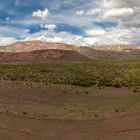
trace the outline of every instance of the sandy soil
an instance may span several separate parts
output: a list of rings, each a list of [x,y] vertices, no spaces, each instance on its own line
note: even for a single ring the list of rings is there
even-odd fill
[[[100,118],[84,118],[79,119],[69,115],[62,114],[56,109],[56,116],[53,109],[52,113],[49,108],[55,105],[59,106],[63,105],[72,104],[75,102],[87,102],[93,100],[97,100],[101,99],[105,100],[124,99],[128,97],[132,94],[134,94],[132,89],[123,88],[119,89],[107,88],[100,89],[93,87],[88,89],[80,88],[79,92],[82,91],[87,90],[92,93],[87,95],[82,93],[78,94],[73,93],[74,90],[78,90],[79,87],[72,87],[60,85],[39,85],[37,84],[27,85],[23,83],[0,82],[0,139],[3,140],[140,140],[140,111],[129,113],[117,113],[108,114],[104,117]],[[73,89],[71,93],[69,89]],[[65,93],[69,91],[68,95]]]

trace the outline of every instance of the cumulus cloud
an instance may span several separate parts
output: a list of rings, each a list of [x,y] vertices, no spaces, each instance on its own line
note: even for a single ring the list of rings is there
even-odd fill
[[[53,32],[53,33],[46,30],[47,31],[43,31],[36,33],[35,33],[31,35],[29,34],[24,40],[24,41],[28,41],[37,40],[48,42],[56,42],[69,44],[73,44],[77,46],[86,46],[87,44],[85,39],[84,41],[84,37],[80,35],[75,35],[68,32]]]
[[[139,25],[140,17],[140,1],[138,0],[122,0],[124,1],[120,0],[105,0],[106,2],[107,4],[108,2],[109,7],[108,9],[112,8],[110,9],[112,10],[107,10],[105,14],[104,15],[105,18],[109,19],[113,19],[118,21],[119,23],[119,27],[123,28],[127,27],[131,28],[140,26]]]
[[[30,37],[28,37],[23,41],[28,41],[37,40],[47,42],[61,42],[59,43],[64,42],[62,37],[49,37],[43,36],[39,36],[34,38]]]
[[[116,8],[111,10],[110,10],[105,13],[103,17],[107,19],[114,19],[127,18],[133,15],[134,14],[134,10],[131,8]]]
[[[84,41],[86,46],[90,46],[95,45],[98,41],[98,39],[94,37],[87,37],[83,39]]]
[[[7,8],[5,15],[1,17],[7,17],[7,19],[0,19],[0,36],[4,38],[8,37],[7,39],[15,41],[16,39],[13,37],[24,40],[33,39],[41,40],[53,42],[61,42],[73,44],[80,46],[88,45],[121,44],[140,44],[140,0],[85,0],[87,1],[81,0],[53,0],[49,1],[43,0],[39,0],[34,3],[34,0],[30,0],[30,5],[27,1],[29,0],[24,0],[24,3],[20,0],[15,0],[15,4],[18,8],[13,8],[9,7],[2,1],[0,5],[0,10],[2,11]],[[37,6],[39,10],[31,11]],[[30,8],[25,12],[23,12],[26,7]],[[19,6],[20,6],[22,12],[19,12]],[[45,8],[49,7],[51,14],[50,14],[48,9]],[[16,16],[13,19],[11,15]],[[44,10],[39,9],[44,7]],[[39,26],[42,28],[41,30]],[[58,30],[56,31],[56,27]]]
[[[76,11],[76,14],[79,15],[84,15],[85,11],[83,10],[79,10],[81,11]]]
[[[32,13],[32,16],[35,17],[40,18],[44,20],[46,20],[47,19],[49,14],[49,10],[47,9],[46,9],[42,11],[41,10],[35,11]]]
[[[95,44],[100,44],[102,41],[102,44],[132,44],[139,45],[140,43],[140,36],[139,38],[140,30],[140,1],[138,0],[105,0],[104,2],[105,10],[105,14],[102,15],[103,19],[112,21],[116,21],[118,24],[116,27],[102,35],[97,39],[98,41],[99,42]]]
[[[139,30],[135,28],[130,30],[128,29],[117,29],[111,30],[105,33],[105,34],[98,37],[97,36],[95,43],[94,41],[94,45],[100,46],[103,45],[116,45],[121,44],[132,45],[130,44],[136,45],[139,41],[139,37],[137,33],[138,32],[140,32],[140,30],[138,31],[136,30]]]
[[[118,8],[122,7],[120,8],[129,7],[136,7],[140,5],[140,1],[138,0],[105,0],[105,2],[106,2],[108,6],[117,8],[120,7]]]

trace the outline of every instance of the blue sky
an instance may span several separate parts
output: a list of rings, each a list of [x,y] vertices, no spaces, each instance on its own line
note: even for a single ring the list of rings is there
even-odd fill
[[[53,42],[62,42],[70,44],[74,44],[79,46],[92,45],[125,44],[140,45],[140,38],[138,35],[140,32],[140,13],[139,15],[140,4],[139,0],[92,0],[30,0],[0,0],[0,45],[5,45],[13,43],[17,41],[22,41],[39,40]]]

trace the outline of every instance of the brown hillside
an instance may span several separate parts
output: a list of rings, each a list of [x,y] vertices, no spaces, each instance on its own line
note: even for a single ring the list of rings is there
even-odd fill
[[[84,55],[92,59],[113,59],[124,60],[122,59],[127,60],[140,59],[140,51],[139,49],[135,50],[134,49],[129,51],[118,51],[120,52],[116,51],[109,51],[97,50],[87,47],[81,47],[76,50],[82,55]]]
[[[12,54],[12,60],[14,57],[14,61],[16,59],[22,59],[23,62],[23,58],[27,61],[28,58],[33,61],[37,60],[35,59],[36,58],[41,59],[41,60],[46,59],[46,51],[44,50],[50,50],[48,51],[49,53],[51,49],[54,53],[51,55],[51,59],[56,57],[55,54],[57,52],[58,54],[58,51],[54,51],[55,50],[64,50],[60,52],[62,53],[64,51],[68,51],[72,51],[70,57],[70,53],[64,56],[69,58],[64,58],[62,59],[71,60],[73,61],[74,59],[77,60],[77,58],[80,60],[79,58],[82,58],[82,61],[84,56],[92,59],[106,59],[104,58],[111,59],[140,59],[140,47],[136,46],[123,45],[101,46],[83,47],[77,47],[77,46],[60,43],[53,43],[37,41],[25,41],[23,42],[18,42],[4,47],[0,47],[0,52],[11,53],[24,53],[22,54],[14,54],[16,55]],[[3,59],[4,56],[3,55],[2,53],[1,60],[7,60],[8,59],[10,54],[3,54],[6,55],[8,55],[8,58],[4,57],[6,58]],[[39,51],[37,52],[32,54],[30,53],[33,51]],[[45,51],[45,58],[43,55],[42,57],[43,51]],[[28,54],[24,52],[29,52]],[[25,56],[22,55],[24,54]],[[78,55],[81,54],[80,56]],[[35,58],[31,58],[34,57],[35,57]],[[77,50],[77,54],[76,52]],[[40,55],[42,56],[39,56]]]
[[[23,52],[18,53],[14,53],[0,52],[0,62],[8,63],[25,62],[46,62],[50,60],[68,61],[79,61],[88,60],[88,58],[87,57],[80,54],[75,51],[65,50],[39,50],[39,51]]]
[[[74,45],[70,45],[61,43],[53,43],[38,41],[26,41],[22,42],[18,42],[4,47],[1,47],[0,51],[3,52],[26,52],[38,50],[46,50],[51,49],[66,50],[75,50],[75,46]]]

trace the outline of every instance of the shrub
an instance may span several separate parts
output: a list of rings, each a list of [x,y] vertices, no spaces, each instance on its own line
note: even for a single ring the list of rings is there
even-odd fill
[[[85,78],[80,78],[76,79],[72,84],[75,85],[77,85],[81,86],[86,87],[92,86],[94,83],[95,82],[91,79]]]
[[[23,112],[23,115],[27,115],[27,112]]]
[[[108,78],[103,78],[105,79],[100,79],[99,82],[99,86],[109,86],[107,87],[112,86],[112,81]]]

